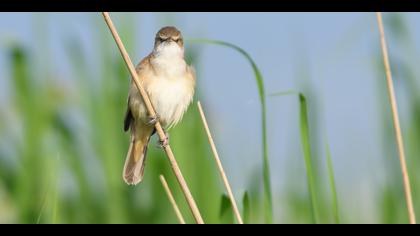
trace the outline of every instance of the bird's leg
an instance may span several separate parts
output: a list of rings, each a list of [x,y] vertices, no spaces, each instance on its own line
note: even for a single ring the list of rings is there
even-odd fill
[[[169,143],[169,135],[165,130],[162,126],[162,128],[165,134],[165,139],[163,140],[159,140],[157,146],[161,148],[165,148]],[[153,126],[158,122],[160,118],[159,114],[156,113],[154,116],[149,116],[148,118],[147,125]],[[153,133],[157,132],[156,131],[155,129]]]
[[[159,121],[160,117],[157,113],[153,116],[149,116],[148,119],[148,120],[146,124],[150,126],[153,126]]]
[[[158,143],[158,147],[165,149],[164,148],[169,145],[169,134],[164,130],[165,135],[165,139],[163,140],[159,140]]]

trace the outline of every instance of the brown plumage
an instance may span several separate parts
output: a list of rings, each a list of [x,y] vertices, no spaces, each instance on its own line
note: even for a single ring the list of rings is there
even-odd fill
[[[187,65],[184,59],[184,51],[182,35],[175,27],[164,27],[156,34],[154,50],[137,65],[136,70],[149,97],[163,127],[168,129],[177,124],[181,119],[188,106],[191,102],[194,94],[195,80],[195,74],[193,68]],[[131,130],[131,141],[123,172],[123,178],[126,183],[135,185],[142,181],[143,177],[148,144],[154,132],[154,124],[150,124],[150,118],[147,113],[147,110],[139,93],[134,83],[132,81],[129,92],[128,104],[124,122],[124,131]]]

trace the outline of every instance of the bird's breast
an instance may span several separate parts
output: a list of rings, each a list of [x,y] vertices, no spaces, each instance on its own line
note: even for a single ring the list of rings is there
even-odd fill
[[[155,56],[151,62],[152,66],[154,69],[155,74],[158,76],[165,76],[162,78],[171,79],[175,79],[181,77],[186,73],[187,65],[185,61],[181,55],[174,55],[167,53],[163,53],[156,56]]]
[[[169,77],[165,75],[155,76],[150,80],[146,88],[156,112],[160,115],[160,120],[163,126],[170,126],[177,123],[181,119],[183,114],[187,108],[192,99],[194,91],[193,90],[193,85],[187,75],[185,73],[180,75]]]

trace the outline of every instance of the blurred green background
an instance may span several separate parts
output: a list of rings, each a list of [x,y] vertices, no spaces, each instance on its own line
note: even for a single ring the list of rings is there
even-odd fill
[[[283,13],[111,13],[112,18],[134,63],[152,51],[154,35],[163,25],[176,25],[186,37],[186,58],[197,70],[198,80],[195,99],[181,123],[170,131],[172,148],[206,223],[231,223],[235,222],[213,159],[196,106],[196,100],[201,100],[240,209],[246,223],[407,223],[408,219],[387,94],[376,20],[374,13]],[[130,136],[122,131],[129,81],[129,74],[100,13],[1,13],[0,18],[0,223],[178,223],[158,178],[160,174],[164,174],[187,221],[194,222],[163,152],[155,147],[156,137],[150,144],[144,182],[134,187],[125,185],[121,176]],[[420,105],[418,71],[419,52],[415,42],[420,40],[420,30],[414,26],[420,19],[418,14],[385,13],[384,19],[401,118],[416,211],[420,215],[419,193],[420,175],[418,169],[420,162]],[[229,46],[191,40],[195,38],[221,40],[234,44]],[[285,91],[293,91],[284,96],[276,96]],[[231,47],[236,45],[246,51],[241,51]]]

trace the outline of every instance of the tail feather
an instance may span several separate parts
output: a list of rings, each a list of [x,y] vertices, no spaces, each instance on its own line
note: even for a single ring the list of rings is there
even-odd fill
[[[130,144],[129,150],[127,154],[123,172],[123,178],[126,183],[130,185],[135,185],[141,182],[143,178],[144,174],[145,161],[146,161],[147,148],[149,141],[150,137],[143,139],[137,139],[133,138]]]

